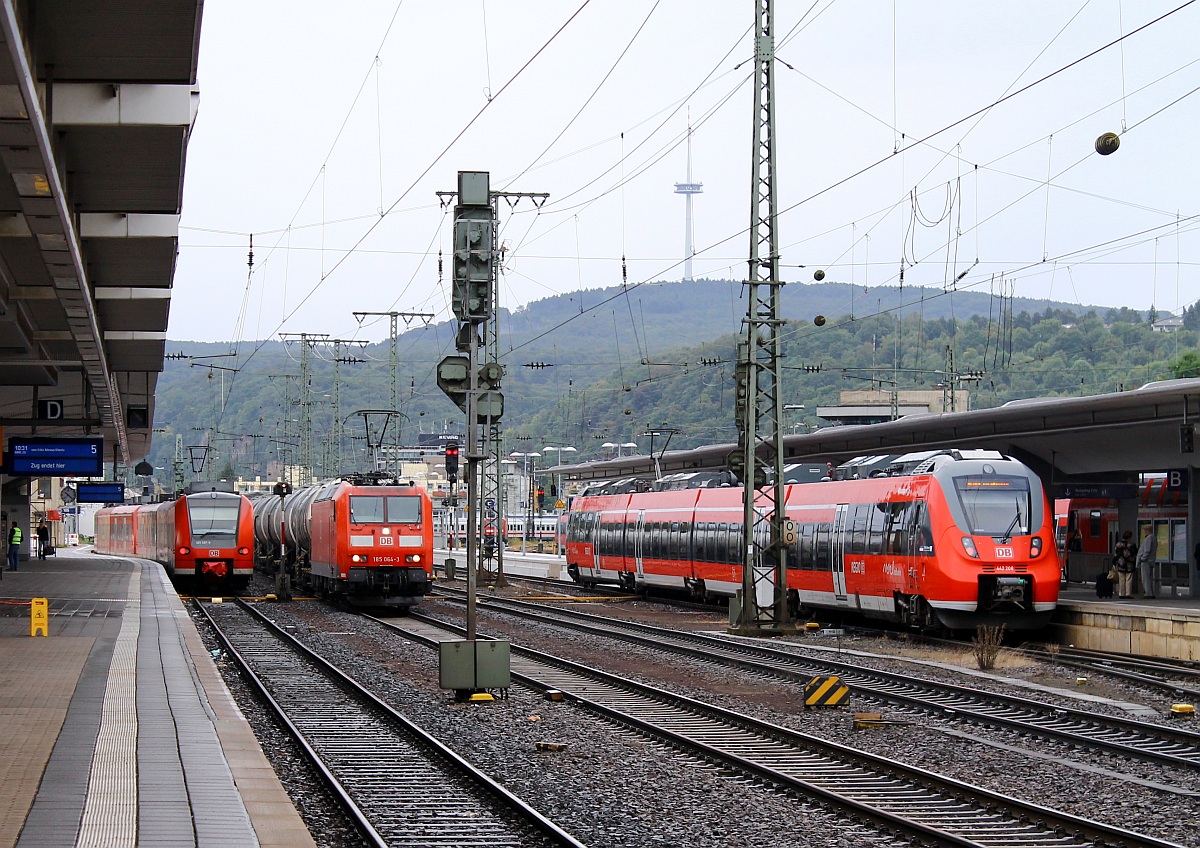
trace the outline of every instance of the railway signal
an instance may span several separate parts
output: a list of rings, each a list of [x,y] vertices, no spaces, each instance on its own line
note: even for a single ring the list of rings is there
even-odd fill
[[[457,483],[459,467],[459,447],[457,441],[452,440],[447,442],[445,446],[444,457],[445,469],[448,480],[451,484]]]

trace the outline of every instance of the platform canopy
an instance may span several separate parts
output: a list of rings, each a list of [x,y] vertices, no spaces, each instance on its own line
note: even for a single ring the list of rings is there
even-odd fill
[[[0,422],[6,440],[13,435],[103,435],[107,460],[128,463],[146,456],[150,443],[156,382],[164,363],[167,324],[177,252],[185,157],[198,99],[196,80],[202,4],[201,0],[53,0],[49,2],[0,1],[0,269]]]
[[[1035,398],[1010,402],[1001,407],[958,412],[913,415],[879,424],[826,427],[810,433],[784,436],[784,452],[787,463],[830,462],[837,465],[855,456],[893,454],[948,448],[997,450],[1026,462],[1051,486],[1075,482],[1136,480],[1139,473],[1191,468],[1200,465],[1200,453],[1186,452],[1180,428],[1195,429],[1200,419],[1200,378],[1153,382],[1134,390],[1082,397]],[[663,453],[656,459],[646,455],[547,468],[542,471],[577,480],[598,480],[634,476],[652,478],[656,475],[723,467],[735,444],[724,444]]]

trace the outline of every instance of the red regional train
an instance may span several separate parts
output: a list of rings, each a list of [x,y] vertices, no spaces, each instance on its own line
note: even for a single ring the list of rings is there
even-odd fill
[[[158,561],[177,584],[190,590],[232,594],[243,589],[253,573],[254,559],[253,515],[250,501],[244,496],[228,492],[211,491],[194,493],[157,504],[106,507],[95,513],[95,550],[99,553],[138,557]]]
[[[1186,489],[1174,490],[1168,487],[1168,480],[1164,474],[1144,474],[1137,486],[1137,527],[1120,528],[1117,499],[1104,497],[1057,499],[1054,504],[1060,550],[1071,550],[1097,554],[1107,554],[1113,551],[1123,528],[1135,530],[1135,538],[1140,539],[1142,534],[1140,528],[1148,523],[1169,526],[1169,538],[1179,535],[1186,539],[1186,525],[1188,506]]]
[[[942,450],[854,462],[868,476],[852,479],[833,479],[785,486],[786,516],[797,524],[797,541],[786,550],[788,601],[797,615],[806,609],[836,610],[926,629],[972,629],[981,624],[1032,630],[1046,625],[1057,603],[1061,573],[1054,533],[1054,517],[1040,479],[1024,464],[992,451]],[[646,492],[607,483],[598,495],[587,491],[572,502],[567,534],[568,573],[581,584],[616,583],[631,589],[659,587],[689,590],[697,596],[732,596],[742,587],[743,491],[736,485]]]
[[[431,498],[424,489],[368,475],[355,475],[308,487],[285,497],[262,495],[253,501],[257,554],[260,565],[272,572],[282,568],[298,586],[360,606],[387,606],[403,608],[416,604],[431,588],[434,529]]]

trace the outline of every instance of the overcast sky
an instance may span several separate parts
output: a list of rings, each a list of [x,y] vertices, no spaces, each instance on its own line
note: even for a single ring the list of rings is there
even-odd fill
[[[342,4],[302,0],[205,3],[199,64],[200,107],[187,155],[182,229],[169,332],[173,340],[241,340],[304,332],[377,341],[386,337],[387,320],[359,325],[352,312],[412,311],[449,318],[449,287],[439,273],[439,251],[448,251],[452,221],[434,193],[455,190],[458,170],[490,170],[493,190],[550,194],[540,211],[529,199],[500,209],[505,262],[500,301],[508,307],[580,289],[682,277],[685,201],[673,188],[687,177],[687,128],[691,120],[693,178],[704,186],[694,203],[695,277],[744,279],[749,248],[754,4],[751,0],[358,0]],[[966,3],[956,0],[775,0],[778,226],[784,279],[808,282],[818,267],[831,279],[866,286],[897,284],[947,286],[1090,304],[1176,311],[1200,299],[1199,179],[1195,156],[1200,99],[1200,3],[1114,0]],[[1118,152],[1100,157],[1093,142],[1110,130],[1122,136]],[[253,274],[247,266],[250,234],[255,238]]]

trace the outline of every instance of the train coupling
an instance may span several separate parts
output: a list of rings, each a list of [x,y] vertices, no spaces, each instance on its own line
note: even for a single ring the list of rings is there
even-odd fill
[[[229,575],[230,569],[230,565],[228,561],[224,560],[201,560],[199,563],[199,572],[201,576],[205,578],[224,579]]]
[[[979,606],[980,610],[996,611],[1025,609],[1032,598],[1032,584],[1029,576],[999,575],[985,575],[980,578],[979,593]]]

